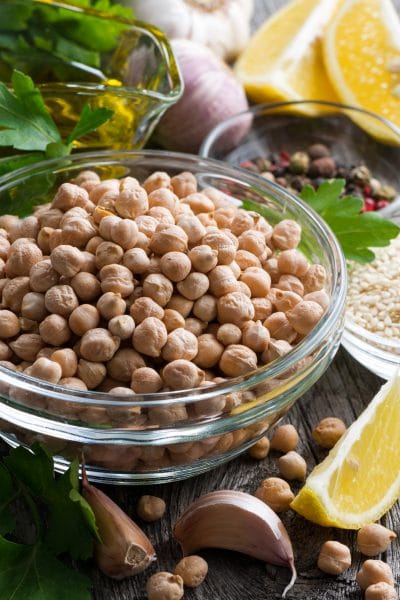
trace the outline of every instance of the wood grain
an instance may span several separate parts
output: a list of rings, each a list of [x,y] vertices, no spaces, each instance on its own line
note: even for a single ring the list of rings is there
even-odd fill
[[[146,600],[145,585],[148,575],[157,570],[172,570],[180,557],[180,551],[171,534],[174,522],[185,507],[197,497],[209,491],[226,488],[254,492],[260,480],[277,473],[276,454],[272,453],[266,460],[258,462],[243,456],[207,474],[179,483],[169,485],[125,488],[108,487],[103,489],[134,519],[137,500],[143,493],[164,497],[168,507],[165,517],[159,522],[142,526],[153,541],[158,555],[158,562],[145,574],[120,582],[116,582],[104,576],[92,565],[93,600]],[[282,516],[293,542],[299,578],[288,598],[300,600],[359,600],[363,597],[355,581],[355,575],[362,561],[361,556],[355,549],[355,533],[318,527],[290,511]],[[326,454],[311,441],[311,429],[322,417],[339,415],[348,425],[359,415],[383,382],[362,367],[341,349],[325,375],[295,405],[285,420],[297,426],[301,440],[299,451],[305,458],[310,471]],[[282,590],[289,580],[289,571],[283,568],[274,567],[233,552],[209,550],[202,553],[209,564],[209,574],[204,584],[197,589],[185,593],[185,600],[270,600],[281,597]],[[316,568],[316,558],[321,544],[328,539],[336,539],[352,547],[353,566],[341,577],[326,576]],[[269,14],[286,3],[281,0],[257,0],[253,20],[254,29]],[[384,558],[393,568],[397,583],[400,583],[400,544],[395,542]],[[397,532],[400,528],[400,511],[397,503],[381,522]],[[6,451],[5,445],[0,445],[0,455]],[[395,0],[395,4],[400,10],[400,0]]]

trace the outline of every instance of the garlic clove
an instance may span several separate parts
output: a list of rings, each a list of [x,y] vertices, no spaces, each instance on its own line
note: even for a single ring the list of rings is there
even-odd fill
[[[275,512],[259,499],[246,493],[229,490],[221,490],[204,495],[190,505],[183,514],[175,525],[174,534],[182,549],[184,556],[189,555],[203,548],[220,548],[238,551],[258,559],[277,565],[290,567],[293,577],[281,596],[285,597],[287,592],[294,584],[296,576],[292,546],[287,532],[282,522]]]
[[[122,579],[144,571],[156,558],[154,547],[146,535],[126,514],[121,508],[117,505],[104,493],[90,484],[83,469],[82,489],[84,497],[91,507],[96,517],[96,522],[102,542],[95,542],[95,558],[98,566],[105,575],[117,579]]]

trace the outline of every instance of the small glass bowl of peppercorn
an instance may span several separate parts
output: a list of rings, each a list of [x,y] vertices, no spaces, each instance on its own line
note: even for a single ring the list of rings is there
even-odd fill
[[[244,168],[256,173],[296,194],[307,184],[316,188],[327,179],[340,178],[345,180],[344,194],[362,197],[365,211],[377,211],[390,212],[392,202],[399,196],[400,184],[400,129],[381,117],[363,110],[334,103],[309,101],[298,101],[258,105],[223,121],[207,135],[200,150],[202,156],[226,161],[230,164]],[[251,124],[238,145],[235,132],[249,115]],[[379,138],[373,137],[358,125],[364,122],[366,129],[380,132]]]

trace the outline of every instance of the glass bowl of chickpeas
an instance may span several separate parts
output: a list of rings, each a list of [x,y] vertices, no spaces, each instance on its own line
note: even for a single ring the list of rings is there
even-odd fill
[[[346,265],[337,241],[322,220],[291,193],[257,176],[210,159],[159,151],[102,151],[47,161],[0,178],[0,435],[10,445],[43,443],[55,454],[56,467],[62,471],[75,456],[84,456],[89,476],[95,481],[125,484],[161,483],[197,475],[235,457],[256,442],[324,372],[336,353],[342,334],[346,286]]]

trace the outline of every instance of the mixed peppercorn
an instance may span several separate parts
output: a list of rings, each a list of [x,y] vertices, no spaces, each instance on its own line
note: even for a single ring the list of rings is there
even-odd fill
[[[316,188],[325,181],[334,178],[341,178],[345,180],[344,195],[351,195],[361,197],[364,202],[363,212],[380,210],[388,205],[396,197],[397,191],[391,186],[383,183],[373,176],[366,165],[354,165],[346,166],[337,162],[333,157],[328,147],[324,144],[316,143],[309,146],[306,151],[297,151],[291,154],[283,150],[278,153],[273,153],[266,157],[260,157],[243,161],[240,166],[260,174],[268,180],[273,181],[295,193],[299,192],[306,185],[310,185]]]

